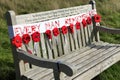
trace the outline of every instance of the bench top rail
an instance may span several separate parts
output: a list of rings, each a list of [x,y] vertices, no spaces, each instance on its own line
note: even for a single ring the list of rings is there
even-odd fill
[[[87,12],[91,10],[92,10],[92,5],[90,4],[87,5],[79,6],[76,7],[66,8],[55,10],[48,11],[35,13],[21,15],[17,15],[16,18],[17,24],[22,24],[37,23],[43,21],[54,19],[56,19],[69,16],[80,14]]]

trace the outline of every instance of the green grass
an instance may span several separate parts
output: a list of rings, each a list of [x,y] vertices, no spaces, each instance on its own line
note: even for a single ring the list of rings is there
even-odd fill
[[[61,8],[63,8],[73,6],[77,6],[82,4],[86,4],[90,1],[88,0],[0,0],[0,80],[15,80],[15,75],[13,61],[12,55],[10,47],[9,35],[8,34],[7,27],[4,16],[5,12],[9,10],[13,10],[17,13],[15,14],[23,14],[36,12],[50,10]],[[120,0],[96,0],[97,8],[98,13],[102,16],[102,20],[101,24],[106,26],[111,27],[120,28]],[[120,62],[118,62],[118,63],[114,65],[99,75],[96,79],[99,80],[119,80],[120,78]],[[116,35],[104,33],[100,33],[101,37],[101,40],[110,42],[111,43],[120,43],[120,35]]]
[[[7,27],[5,26],[7,26],[4,20],[2,19],[0,19],[1,24],[0,27],[0,80],[14,80],[15,76],[14,77],[15,74],[14,69],[13,60],[10,47],[10,43],[8,38],[8,34]]]

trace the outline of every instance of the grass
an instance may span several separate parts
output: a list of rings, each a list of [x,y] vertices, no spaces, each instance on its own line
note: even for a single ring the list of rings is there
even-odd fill
[[[63,8],[73,6],[79,6],[77,5],[85,4],[89,2],[89,0],[0,0],[0,80],[15,80],[15,74],[14,69],[13,60],[10,47],[10,43],[8,34],[7,27],[4,16],[5,12],[9,10],[13,10],[17,13],[15,14],[23,14],[36,12],[50,10],[61,8]],[[120,0],[96,0],[97,7],[98,13],[102,16],[102,20],[101,24],[107,26],[111,27],[120,28]],[[99,80],[119,80],[120,78],[120,62],[118,62],[118,63],[114,65],[99,75],[96,79]],[[104,33],[100,33],[102,37],[101,36],[101,40],[115,43],[120,43],[120,35],[116,35]]]

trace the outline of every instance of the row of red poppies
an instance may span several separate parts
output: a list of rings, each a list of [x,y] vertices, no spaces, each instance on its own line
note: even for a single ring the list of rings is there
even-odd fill
[[[18,35],[17,34],[14,38],[13,36],[12,43],[16,48],[23,46],[22,45],[22,41],[24,44],[28,44],[30,41],[30,35],[28,34],[24,34],[22,37],[22,38]],[[53,31],[53,34],[56,38],[60,33],[58,28],[54,28],[52,31],[51,33],[51,30],[47,30],[45,33],[48,39],[52,39],[52,33]],[[70,33],[73,34],[74,32],[74,25],[72,24],[71,23],[68,29],[66,26],[62,26],[61,31],[63,35],[67,34],[69,28]],[[32,40],[35,42],[39,42],[40,40],[40,33],[38,32],[34,32],[31,36]],[[88,17],[87,20],[83,19],[82,22],[83,27],[87,27],[86,26],[91,24],[92,22],[92,21],[91,17]],[[96,22],[100,22],[100,16],[99,15],[95,15],[94,17],[94,21]],[[75,25],[77,30],[81,29],[80,28],[80,22],[77,22]]]

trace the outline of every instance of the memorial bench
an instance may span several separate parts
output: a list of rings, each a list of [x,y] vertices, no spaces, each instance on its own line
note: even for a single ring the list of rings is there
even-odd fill
[[[108,28],[101,26],[100,25],[100,17],[96,12],[95,2],[94,0],[90,0],[90,4],[79,6],[61,9],[42,12],[28,14],[20,15],[15,15],[15,11],[8,11],[6,14],[7,23],[11,42],[13,55],[15,66],[16,75],[16,79],[21,80],[90,80],[105,70],[109,67],[114,64],[120,60],[120,45],[118,44],[114,44],[100,41],[99,35],[99,31],[107,32],[116,34],[120,34],[120,30]]]

